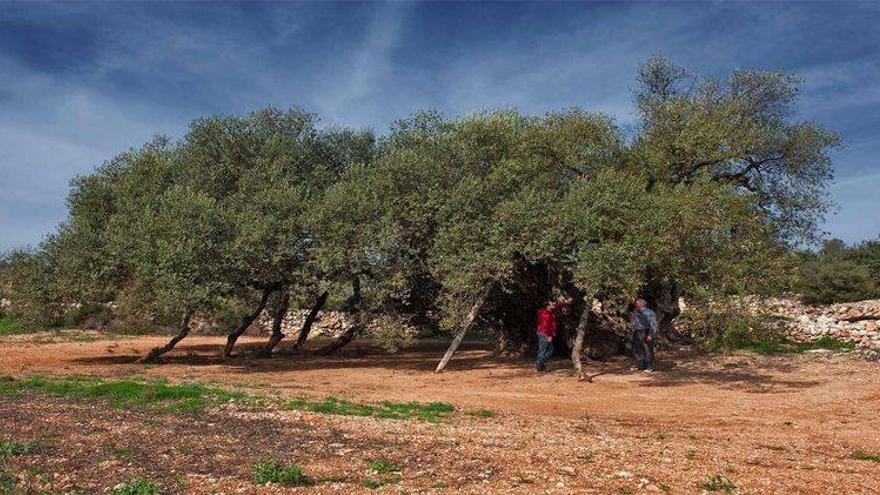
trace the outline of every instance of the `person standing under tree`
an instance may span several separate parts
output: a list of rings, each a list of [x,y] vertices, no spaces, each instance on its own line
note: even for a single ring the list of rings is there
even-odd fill
[[[637,298],[634,303],[635,309],[631,321],[631,327],[633,331],[633,351],[640,370],[644,372],[653,372],[655,363],[654,356],[654,349],[653,340],[658,328],[658,323],[655,312],[647,307],[646,301],[642,298]]]
[[[543,307],[538,310],[537,317],[537,331],[538,345],[536,369],[539,372],[546,371],[546,363],[553,354],[553,340],[556,335],[557,324],[556,317],[558,311],[571,303],[571,298],[562,298],[557,301],[549,300]]]

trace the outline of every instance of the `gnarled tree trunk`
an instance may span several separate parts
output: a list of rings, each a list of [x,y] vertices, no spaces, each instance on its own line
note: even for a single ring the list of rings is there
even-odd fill
[[[194,312],[190,311],[185,316],[178,334],[171,339],[165,346],[153,348],[145,357],[139,361],[145,363],[151,362],[160,356],[170,351],[181,341],[187,336],[190,330],[190,322]]]
[[[359,324],[353,325],[344,333],[334,341],[322,348],[317,350],[315,354],[322,355],[329,355],[334,353],[354,340],[360,333],[363,327]]]
[[[293,347],[294,350],[301,348],[305,343],[308,337],[312,327],[319,313],[323,307],[329,295],[329,292],[325,290],[318,298],[307,316],[301,329],[296,342]]]
[[[581,354],[582,352],[585,334],[586,333],[590,318],[590,310],[586,309],[582,312],[576,331],[576,335],[573,343],[571,357],[577,376],[580,381],[593,381],[583,372],[582,358]]]
[[[284,292],[279,299],[273,318],[272,333],[268,342],[257,351],[258,357],[269,357],[275,348],[285,336],[282,330],[283,323],[288,311],[290,298],[289,293]]]
[[[363,328],[362,323],[357,321],[342,335],[333,342],[322,348],[316,351],[316,354],[323,355],[328,355],[335,352],[351,342],[359,335]],[[357,319],[361,304],[361,288],[359,275],[352,278],[352,294],[344,306],[347,311]]]
[[[274,291],[273,289],[269,288],[263,290],[262,296],[258,305],[254,312],[246,316],[238,327],[229,332],[226,345],[223,352],[223,357],[229,357],[238,338],[245,333],[250,326],[259,316],[265,308],[266,305],[269,298]]]

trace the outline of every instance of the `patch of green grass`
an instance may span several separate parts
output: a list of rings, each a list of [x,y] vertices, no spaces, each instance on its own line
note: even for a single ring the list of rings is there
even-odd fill
[[[10,472],[4,471],[0,471],[0,495],[14,495],[19,493],[16,485],[18,480],[16,476]]]
[[[159,412],[177,412],[198,411],[215,404],[246,400],[248,395],[240,393],[235,393],[194,383],[174,385],[161,381],[116,380],[110,381],[88,377],[32,377],[19,380],[0,380],[0,395],[16,395],[24,391],[30,391],[79,400],[105,399],[112,407],[132,409],[147,409]]]
[[[312,483],[311,479],[307,476],[297,464],[284,464],[279,461],[270,461],[256,465],[254,472],[254,483],[258,485],[264,485],[271,483],[287,486],[305,486]]]
[[[845,351],[857,349],[857,344],[853,342],[842,341],[828,336],[824,336],[814,342],[810,343],[804,343],[783,339],[775,339],[761,340],[738,342],[731,348],[753,352],[758,354],[767,355],[796,354],[812,350],[823,349],[837,351]]]
[[[401,468],[397,465],[385,459],[378,459],[368,463],[368,468],[375,473],[382,475],[392,473],[397,473],[401,471]]]
[[[312,401],[304,399],[298,399],[281,403],[282,409],[304,410],[319,413],[383,418],[392,419],[415,419],[434,422],[447,417],[456,410],[453,405],[441,402],[422,403],[416,402],[407,402],[403,403],[387,401],[382,401],[375,403],[356,403],[330,396],[321,401]]]
[[[484,418],[490,418],[494,416],[494,412],[489,409],[481,409],[474,411],[470,411],[466,414],[472,416]]]
[[[868,461],[878,463],[880,463],[880,455],[873,454],[869,454],[864,452],[858,451],[853,454],[853,459],[863,461]]]
[[[29,443],[5,442],[0,444],[0,455],[5,456],[11,456],[26,455],[32,453],[34,449],[34,445]]]
[[[708,477],[706,481],[702,484],[702,488],[708,491],[722,491],[726,493],[732,493],[737,487],[727,478],[722,474],[716,474],[716,475]]]
[[[383,486],[390,484],[395,484],[401,481],[402,477],[398,475],[395,475],[387,477],[381,479],[371,478],[364,479],[361,483],[361,485],[369,489],[377,489]]]
[[[0,336],[11,335],[17,335],[24,334],[32,332],[32,330],[26,327],[15,322],[11,317],[7,316],[0,316]]]
[[[122,447],[114,447],[110,450],[115,456],[120,457],[128,457],[131,453],[132,452],[130,448]]]
[[[156,483],[148,479],[136,477],[127,483],[118,485],[106,493],[110,495],[159,495],[160,491],[160,486]]]

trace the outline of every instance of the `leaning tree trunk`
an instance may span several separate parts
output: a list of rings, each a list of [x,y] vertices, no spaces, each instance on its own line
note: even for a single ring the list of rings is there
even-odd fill
[[[360,333],[363,327],[359,324],[353,325],[344,333],[334,341],[324,347],[323,347],[314,352],[319,355],[329,355],[334,353],[354,340]]]
[[[303,325],[296,342],[293,347],[294,350],[300,349],[305,343],[308,337],[312,327],[319,313],[323,307],[329,295],[329,291],[325,290],[318,298],[306,318]]]
[[[238,327],[229,332],[227,342],[222,356],[227,357],[231,356],[232,350],[238,338],[245,333],[250,326],[259,316],[265,308],[268,300],[274,289],[263,289],[263,293],[260,301],[254,312],[244,318]]]
[[[316,351],[316,354],[323,355],[328,355],[334,353],[354,340],[359,335],[363,328],[360,321],[356,321],[350,328],[333,342],[322,348]],[[357,320],[358,319],[362,301],[360,279],[357,275],[352,278],[352,294],[344,306],[347,311]]]
[[[436,368],[435,373],[442,372],[459,346],[468,330],[472,327],[474,322],[485,304],[495,286],[494,282],[487,285],[483,292],[476,301],[463,324],[456,334],[448,349]]]
[[[272,329],[272,333],[268,342],[256,352],[259,357],[267,357],[271,356],[274,349],[286,335],[282,331],[283,323],[288,311],[290,298],[289,293],[284,292],[279,301],[274,314]]]
[[[590,309],[584,309],[582,313],[577,326],[576,335],[572,348],[571,358],[578,378],[581,381],[587,381],[592,382],[592,379],[584,373],[581,356],[582,352],[585,334],[590,320]]]
[[[171,339],[167,344],[161,347],[154,347],[140,362],[146,363],[151,362],[160,356],[170,351],[181,341],[187,336],[190,330],[190,322],[193,315],[193,311],[189,311],[185,316],[178,334]]]

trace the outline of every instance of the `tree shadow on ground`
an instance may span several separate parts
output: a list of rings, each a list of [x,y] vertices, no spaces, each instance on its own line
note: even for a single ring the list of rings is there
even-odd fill
[[[817,380],[801,380],[794,376],[797,366],[792,357],[748,355],[731,356],[711,353],[690,347],[681,346],[663,350],[658,357],[657,372],[650,374],[641,374],[630,357],[621,356],[605,362],[591,361],[585,364],[585,371],[594,382],[614,376],[639,377],[639,381],[632,384],[642,387],[673,387],[694,384],[708,384],[751,393],[781,393],[817,386],[824,382]],[[182,345],[156,362],[157,366],[223,366],[233,373],[264,373],[296,371],[354,369],[383,369],[412,372],[432,373],[448,344],[441,340],[424,340],[396,354],[390,354],[365,338],[330,356],[317,355],[314,351],[327,342],[322,340],[310,341],[308,348],[295,353],[284,352],[268,358],[256,358],[255,353],[261,342],[241,343],[237,348],[238,354],[228,358],[221,357],[223,343]],[[483,339],[463,342],[446,372],[481,370],[500,370],[505,372],[486,376],[494,381],[537,378],[532,359],[496,356],[492,351],[492,343]],[[108,355],[106,356],[78,358],[74,362],[89,365],[123,365],[136,363],[140,355]],[[569,360],[558,355],[550,364],[555,374],[561,373],[574,378],[574,371]]]
[[[233,370],[244,372],[250,371],[259,372],[359,368],[381,368],[433,372],[449,343],[444,341],[421,341],[412,347],[393,354],[387,352],[366,340],[352,344],[329,356],[319,355],[314,351],[329,341],[315,342],[307,348],[295,353],[279,353],[267,358],[257,358],[254,353],[263,344],[258,342],[239,343],[236,347],[238,353],[228,358],[222,357],[223,344],[206,344],[180,345],[174,351],[159,358],[152,365],[218,366],[226,366]],[[483,341],[464,341],[450,366],[460,369],[479,369],[497,366],[510,358],[495,357],[490,343]],[[138,362],[140,355],[114,355],[78,358],[72,361],[83,364],[110,365],[133,364]]]

